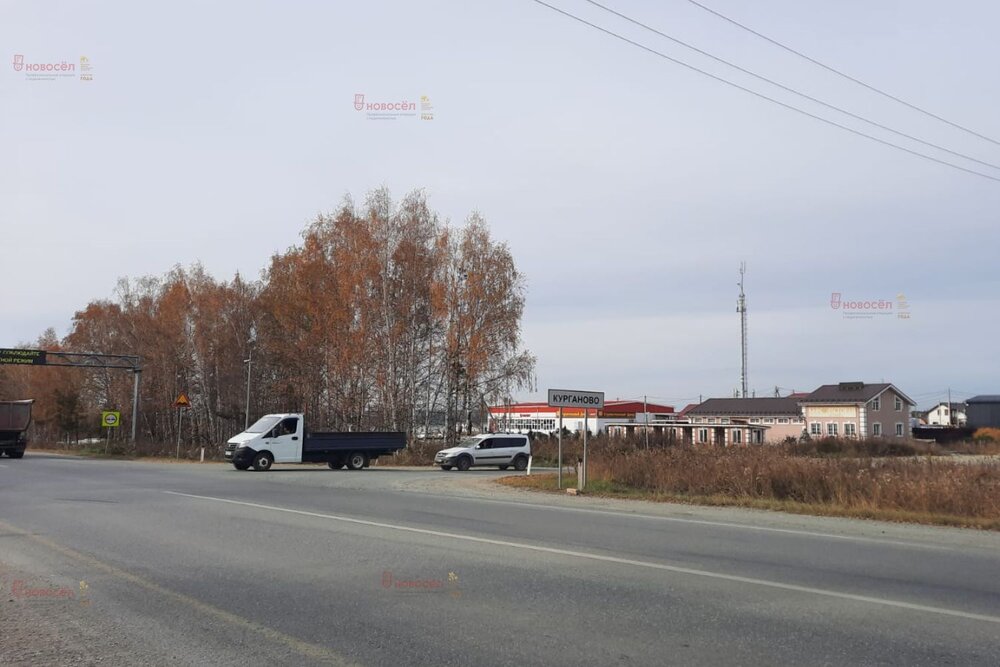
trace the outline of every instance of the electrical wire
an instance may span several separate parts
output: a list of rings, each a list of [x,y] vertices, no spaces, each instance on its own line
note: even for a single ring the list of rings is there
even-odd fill
[[[878,128],[924,145],[979,164],[996,169],[1000,169],[1000,165],[979,159],[895,129],[817,98],[747,69],[701,49],[608,7],[593,0],[585,0],[590,4],[640,27],[711,59],[791,93],[830,109],[834,110]]]
[[[566,17],[655,55],[710,78],[800,114],[875,142],[963,172],[1000,183],[1000,178],[941,159],[891,142],[812,113],[776,99],[699,68],[695,66],[651,48],[615,32],[597,25],[541,0],[532,1]]]
[[[721,13],[694,0],[687,0],[692,4],[778,47],[839,76],[907,107],[962,131],[1000,146],[1000,141],[994,139],[947,119],[847,74],[757,31]]]

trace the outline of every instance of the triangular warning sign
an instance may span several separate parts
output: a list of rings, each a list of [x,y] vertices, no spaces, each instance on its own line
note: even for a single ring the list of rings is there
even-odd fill
[[[183,407],[190,407],[190,401],[185,393],[180,393],[174,403],[174,407],[182,408]]]

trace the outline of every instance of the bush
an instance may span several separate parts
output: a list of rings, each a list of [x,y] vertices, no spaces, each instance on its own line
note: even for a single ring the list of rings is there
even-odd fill
[[[979,428],[973,433],[973,441],[986,441],[1000,443],[1000,428],[983,427],[985,428]]]

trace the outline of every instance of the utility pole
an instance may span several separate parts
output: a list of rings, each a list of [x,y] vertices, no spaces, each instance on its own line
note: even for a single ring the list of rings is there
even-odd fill
[[[248,348],[249,352],[248,357],[244,362],[247,366],[246,406],[245,409],[245,430],[249,427],[250,398],[251,382],[252,358],[253,346],[256,339],[256,332],[255,327],[251,324],[248,342]]]
[[[649,447],[649,417],[647,401],[647,397],[648,396],[644,395],[644,401],[645,429],[644,428],[645,436],[645,446],[647,450]]]
[[[737,311],[740,313],[741,329],[741,390],[743,399],[747,397],[747,386],[748,382],[747,373],[747,313],[744,286],[744,277],[746,266],[746,262],[741,262],[739,271],[740,275],[740,280],[738,284],[740,288]]]
[[[954,426],[955,422],[953,418],[952,402],[951,397],[951,391],[949,386],[948,391],[948,406],[949,422],[949,426]]]

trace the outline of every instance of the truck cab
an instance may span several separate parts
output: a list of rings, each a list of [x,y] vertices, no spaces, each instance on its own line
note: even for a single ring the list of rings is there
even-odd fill
[[[272,463],[299,463],[302,459],[302,445],[304,438],[304,419],[302,414],[294,413],[284,413],[266,415],[227,442],[226,456],[238,469],[246,469],[253,465],[255,469],[268,469]],[[259,453],[270,453],[270,460],[257,461]]]

